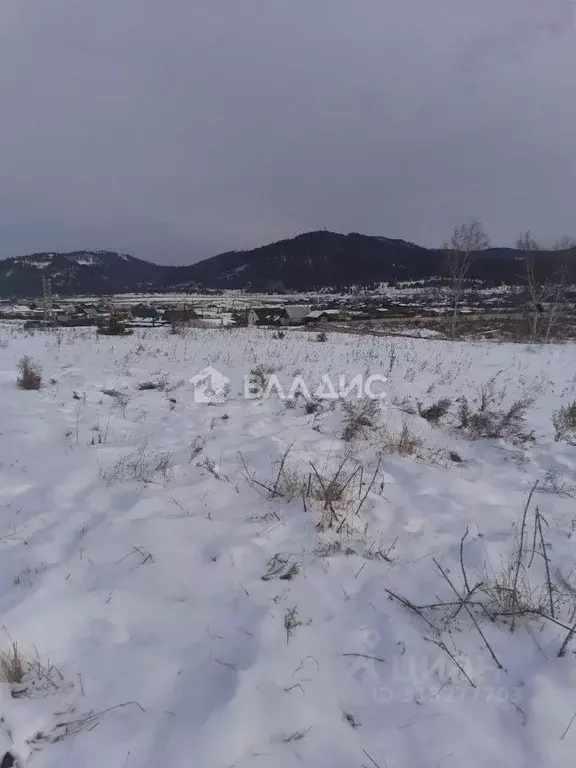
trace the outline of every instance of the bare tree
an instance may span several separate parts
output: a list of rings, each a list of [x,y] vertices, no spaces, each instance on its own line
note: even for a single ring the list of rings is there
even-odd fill
[[[545,333],[545,340],[549,341],[552,330],[557,320],[558,312],[562,305],[566,296],[567,287],[569,281],[568,252],[576,247],[576,239],[565,236],[554,243],[552,249],[555,253],[560,254],[560,260],[551,278],[548,283],[548,296],[547,298],[549,303]]]
[[[546,286],[540,282],[537,276],[536,263],[536,253],[542,250],[540,245],[529,230],[520,235],[517,241],[516,246],[518,250],[524,253],[525,274],[526,284],[529,296],[530,310],[530,330],[531,338],[534,342],[538,337],[540,320],[544,311],[543,305],[547,297]]]
[[[536,254],[543,249],[528,230],[517,239],[517,248],[524,252],[525,274],[530,304],[530,321],[531,337],[534,342],[541,336],[548,342],[557,318],[558,312],[565,296],[569,272],[566,257],[567,252],[576,246],[576,239],[565,237],[559,240],[550,249],[561,257],[549,256],[555,263],[555,268],[551,275],[543,279],[539,279],[536,261]],[[545,327],[540,334],[541,319],[545,322]]]
[[[557,252],[561,252],[568,251],[572,250],[576,248],[576,238],[568,236],[564,236],[555,242],[553,246],[553,250]]]
[[[459,306],[461,301],[466,278],[474,259],[479,251],[487,249],[490,245],[490,241],[480,221],[475,219],[466,224],[455,227],[449,243],[444,246],[447,253],[446,268],[450,281],[452,293],[452,306],[451,335],[455,338],[456,332]]]

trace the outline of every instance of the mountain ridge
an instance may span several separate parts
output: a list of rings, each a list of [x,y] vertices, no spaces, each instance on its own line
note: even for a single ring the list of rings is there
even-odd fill
[[[186,266],[159,265],[130,255],[107,250],[38,253],[0,260],[0,298],[13,298],[39,295],[42,290],[42,277],[50,277],[54,293],[62,295],[104,295],[114,293],[184,291],[236,289],[254,291],[286,291],[341,290],[352,286],[369,287],[386,282],[436,280],[446,277],[444,250],[425,248],[409,241],[355,233],[343,234],[321,230],[305,233],[252,249],[227,251]],[[494,247],[478,253],[468,276],[491,285],[522,283],[524,270],[523,251]],[[542,278],[549,277],[564,256],[576,281],[576,248],[559,254],[546,251],[537,252],[536,259]]]

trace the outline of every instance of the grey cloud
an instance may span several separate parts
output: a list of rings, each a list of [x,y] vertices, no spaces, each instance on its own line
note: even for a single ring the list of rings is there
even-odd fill
[[[573,200],[576,187],[576,28],[573,4],[568,0],[182,0],[3,0],[0,11],[0,257],[45,249],[115,248],[164,262],[188,262],[228,248],[249,247],[318,227],[402,237],[430,245],[440,244],[459,220],[481,217],[495,242],[511,243],[519,230],[529,227],[544,240],[576,231]]]

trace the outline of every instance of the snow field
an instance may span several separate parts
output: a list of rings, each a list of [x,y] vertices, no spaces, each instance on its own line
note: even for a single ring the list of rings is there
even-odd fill
[[[329,334],[325,344],[312,334],[291,330],[280,340],[264,329],[197,329],[178,337],[156,328],[122,338],[97,337],[91,328],[27,335],[15,326],[0,327],[0,595],[5,655],[15,641],[25,665],[23,681],[0,683],[0,748],[39,768],[164,767],[245,768],[255,766],[334,768],[377,766],[390,768],[571,765],[576,744],[576,725],[566,730],[576,709],[574,645],[558,658],[573,616],[576,446],[554,439],[552,414],[575,398],[576,356],[573,345],[527,346]],[[290,408],[278,398],[244,400],[240,375],[262,365],[288,380],[298,373],[312,386],[324,375],[384,374],[389,388],[376,418],[347,443],[341,439],[347,416],[341,405],[325,403],[309,414],[301,399]],[[495,620],[462,607],[436,562],[461,594],[466,594],[460,551],[471,588],[480,582],[492,588],[515,563],[524,508],[537,479],[527,518],[520,584],[547,607],[546,562],[533,538],[536,506],[546,520],[541,523],[551,575],[556,623],[537,615]],[[473,398],[490,379],[507,406],[522,396],[534,399],[525,416],[531,440],[471,439],[456,428],[459,397]],[[312,464],[326,484],[340,470],[350,483],[333,505],[339,524],[318,529],[330,517],[319,500],[269,493],[299,482],[318,489]],[[215,406],[194,402],[189,378],[210,364],[233,382],[228,400]],[[41,364],[44,385],[39,392],[17,389],[17,364],[25,354]],[[419,416],[416,409],[450,397],[451,413],[436,426]],[[451,609],[413,611],[389,593],[419,605],[456,601]],[[406,456],[393,451],[403,427],[417,440]],[[160,389],[139,389],[143,382],[160,382]]]

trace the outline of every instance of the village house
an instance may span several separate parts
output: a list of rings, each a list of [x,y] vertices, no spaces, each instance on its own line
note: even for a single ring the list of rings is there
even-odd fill
[[[146,319],[157,320],[159,317],[157,309],[155,307],[139,303],[131,308],[130,312],[132,319]]]
[[[199,318],[198,312],[191,308],[173,308],[169,309],[166,309],[163,316],[163,320],[171,324],[188,323]]]
[[[304,319],[305,324],[326,324],[326,323],[338,321],[346,319],[346,314],[343,310],[335,309],[328,309],[324,310],[314,310],[308,313]]]

